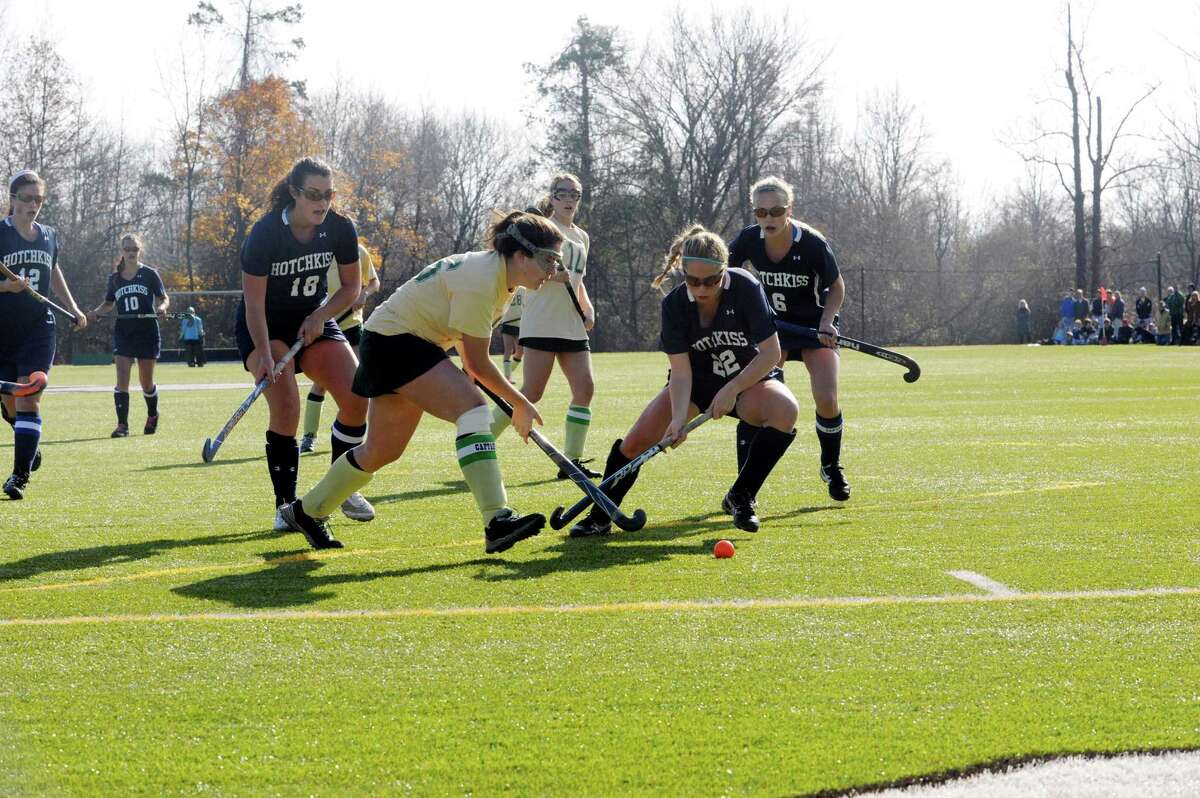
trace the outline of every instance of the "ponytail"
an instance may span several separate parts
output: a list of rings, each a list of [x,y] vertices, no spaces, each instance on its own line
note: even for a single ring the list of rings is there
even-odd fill
[[[692,257],[727,263],[729,255],[727,247],[722,239],[698,223],[693,223],[682,231],[671,243],[660,273],[653,279],[651,285],[663,293],[662,285],[673,271],[680,268],[684,257]]]
[[[303,188],[305,178],[310,175],[315,175],[325,177],[331,177],[333,173],[332,167],[320,158],[309,156],[295,162],[288,175],[277,183],[271,191],[269,199],[272,212],[278,212],[294,204],[294,200],[289,189],[294,188],[298,190]]]

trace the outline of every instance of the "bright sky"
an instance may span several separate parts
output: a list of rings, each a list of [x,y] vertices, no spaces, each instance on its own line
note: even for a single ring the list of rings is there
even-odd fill
[[[986,4],[972,0],[883,0],[739,2],[712,0],[713,9],[789,14],[832,51],[827,70],[829,97],[842,127],[852,130],[863,99],[893,87],[920,109],[937,151],[952,159],[972,206],[1008,188],[1022,172],[1021,160],[999,141],[1025,128],[1040,98],[1064,94],[1054,69],[1063,62],[1065,4],[1048,0],[1010,0]],[[321,90],[337,73],[413,107],[423,101],[451,109],[472,108],[496,113],[531,96],[522,63],[544,63],[564,45],[575,18],[585,13],[593,23],[620,26],[634,43],[663,34],[675,3],[668,0],[606,0],[548,3],[540,7],[461,0],[421,3],[355,0],[305,2],[305,19],[297,32],[308,44],[288,76],[306,79],[311,90]],[[7,5],[8,26],[16,33],[47,32],[87,82],[96,112],[148,139],[170,119],[160,73],[178,60],[180,46],[196,36],[184,23],[196,0],[156,0],[107,4],[68,0],[15,0]],[[1075,10],[1077,31],[1086,23],[1085,53],[1106,104],[1106,128],[1149,84],[1163,84],[1140,115],[1142,131],[1156,133],[1165,113],[1178,113],[1190,106],[1188,64],[1174,44],[1200,40],[1200,7],[1180,0],[1097,0]],[[235,0],[212,0],[218,7],[231,8]],[[255,0],[279,6],[286,0]]]

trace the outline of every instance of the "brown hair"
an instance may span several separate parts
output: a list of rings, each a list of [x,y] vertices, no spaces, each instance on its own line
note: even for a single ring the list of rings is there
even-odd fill
[[[6,216],[12,216],[14,209],[10,196],[16,194],[19,189],[29,185],[35,185],[40,186],[44,191],[45,187],[45,181],[35,172],[31,170],[24,170],[11,180],[9,186],[10,201]]]
[[[123,249],[124,243],[129,240],[134,241],[138,246],[140,250],[144,251],[145,245],[143,240],[140,234],[131,231],[121,235],[118,241],[118,248]],[[124,261],[124,257],[123,252],[118,254],[114,262],[113,271],[115,272],[121,269]]]
[[[708,259],[727,263],[729,255],[725,242],[717,235],[709,231],[700,223],[694,223],[682,231],[673,241],[663,262],[662,271],[652,280],[652,286],[659,289],[672,271],[680,267],[683,257],[694,257]]]
[[[538,202],[538,206],[544,216],[550,217],[552,210],[551,200],[554,192],[558,184],[562,182],[569,182],[573,184],[582,195],[583,188],[582,182],[576,175],[566,172],[562,172],[553,176],[549,183],[548,194]]]
[[[513,237],[506,232],[510,227],[515,225],[519,234],[534,246],[552,249],[563,242],[563,237],[557,228],[545,218],[525,211],[513,210],[495,220],[487,231],[486,238],[492,249],[505,257],[510,257],[519,250],[524,251],[530,258],[535,254],[527,249]]]
[[[272,212],[277,212],[295,203],[289,189],[294,187],[297,191],[303,188],[305,178],[310,175],[315,175],[325,177],[332,177],[333,171],[331,166],[318,157],[309,156],[295,162],[288,175],[275,185],[270,195],[270,203]]]

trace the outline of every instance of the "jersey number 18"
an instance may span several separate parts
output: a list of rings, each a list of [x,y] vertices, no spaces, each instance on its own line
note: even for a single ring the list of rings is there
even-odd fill
[[[303,296],[311,296],[315,295],[318,289],[321,275],[319,273],[303,278]],[[291,292],[292,297],[298,296],[301,289],[301,278],[297,277],[293,281]]]

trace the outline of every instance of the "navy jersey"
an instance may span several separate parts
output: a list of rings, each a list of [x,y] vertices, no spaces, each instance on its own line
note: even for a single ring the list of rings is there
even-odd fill
[[[296,312],[310,311],[321,305],[327,294],[327,270],[335,263],[342,265],[358,262],[358,240],[355,226],[348,218],[330,210],[308,243],[300,243],[292,233],[287,223],[289,208],[281,211],[271,211],[255,224],[241,250],[242,270],[249,274],[267,277],[265,306],[268,317],[275,311]]]
[[[105,301],[114,303],[118,316],[127,316],[155,313],[155,298],[161,298],[166,296],[165,288],[157,271],[140,263],[133,279],[125,280],[120,270],[109,275]]]
[[[752,225],[743,229],[730,245],[729,265],[744,268],[751,265],[762,282],[772,307],[782,320],[814,328],[819,324],[823,308],[825,293],[839,276],[839,270],[833,254],[826,240],[814,229],[790,219],[793,232],[792,246],[781,261],[775,263],[767,256],[765,236],[759,225]]]
[[[734,378],[758,353],[758,344],[775,334],[774,315],[768,303],[761,284],[748,272],[739,268],[729,268],[716,313],[709,327],[701,327],[698,307],[684,283],[678,286],[662,300],[661,348],[667,355],[688,353],[694,381],[717,381],[723,384]]]
[[[35,222],[33,228],[38,235],[34,242],[25,241],[13,225],[11,217],[7,217],[0,224],[0,260],[19,278],[28,278],[30,286],[41,295],[49,296],[52,271],[56,268],[59,248],[56,229]],[[54,320],[47,306],[23,293],[0,293],[0,329],[15,331],[33,324],[54,324]]]

